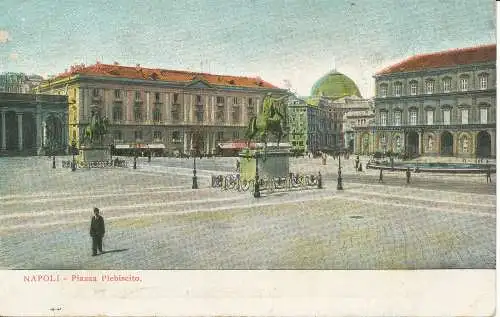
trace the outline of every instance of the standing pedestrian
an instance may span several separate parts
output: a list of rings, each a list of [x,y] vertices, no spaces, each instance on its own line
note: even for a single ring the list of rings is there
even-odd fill
[[[409,166],[406,171],[406,183],[408,184],[410,183],[411,173]]]
[[[98,249],[101,255],[103,253],[102,242],[105,232],[105,228],[104,221],[103,217],[99,213],[99,209],[96,207],[94,207],[94,215],[91,220],[90,233],[91,238],[92,236],[92,256],[97,256],[97,251]]]
[[[379,183],[383,182],[383,170],[381,167],[380,171],[379,178],[378,182],[379,180]]]
[[[492,182],[491,177],[491,167],[488,167],[487,171],[486,172],[486,179],[487,183],[491,183]]]
[[[240,161],[238,160],[236,160],[236,172],[239,172],[240,170]]]

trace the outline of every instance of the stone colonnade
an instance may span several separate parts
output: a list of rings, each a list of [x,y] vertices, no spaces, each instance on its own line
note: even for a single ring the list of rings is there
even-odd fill
[[[5,107],[0,108],[1,124],[1,131],[0,150],[5,151],[22,151],[36,148],[37,154],[40,154],[43,148],[49,145],[50,141],[54,141],[60,150],[67,150],[68,138],[67,114],[55,111],[42,109],[42,104],[37,104],[36,107],[27,108]],[[17,134],[17,144],[16,148],[12,148],[12,144],[8,144],[8,137],[10,133]],[[34,129],[34,141],[28,149],[26,146],[26,141],[29,136],[30,129]],[[7,121],[8,113],[14,113],[17,124]],[[25,118],[27,114],[31,115],[26,122]],[[56,133],[55,126],[59,127]],[[47,131],[53,129],[51,134]],[[15,127],[16,131],[12,131]],[[34,120],[29,120],[33,118],[34,116]]]
[[[433,156],[444,155],[443,148],[449,146],[442,143],[443,141],[450,142],[450,155],[461,157],[475,157],[482,154],[477,152],[480,137],[484,137],[483,146],[487,148],[490,156],[496,156],[496,128],[483,128],[485,129],[465,130],[450,129],[448,130],[432,130],[428,131],[424,130],[406,131],[401,130],[395,131],[357,131],[354,144],[354,152],[362,154],[372,154],[378,151],[384,152],[390,150],[397,153],[404,152],[414,148],[418,155]],[[443,139],[446,133],[449,133],[451,141]]]

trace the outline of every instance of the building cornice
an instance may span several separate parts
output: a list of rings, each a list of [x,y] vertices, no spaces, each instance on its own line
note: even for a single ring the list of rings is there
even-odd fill
[[[480,95],[481,96],[487,96],[496,97],[496,88],[490,88],[492,89],[480,90],[471,90],[463,92],[461,91],[457,91],[446,93],[421,94],[415,96],[411,95],[399,96],[377,97],[374,99],[375,103],[381,103],[384,101],[392,102],[397,101],[419,101],[434,100],[441,99],[449,97],[471,97]]]
[[[402,79],[412,77],[417,77],[438,75],[443,73],[458,72],[476,71],[480,70],[489,69],[496,70],[496,61],[491,61],[489,62],[480,63],[465,65],[460,65],[447,67],[437,68],[430,68],[414,71],[398,72],[386,74],[373,75],[373,78],[377,81],[396,79]]]
[[[280,94],[289,94],[288,90],[277,88],[270,88],[264,87],[260,88],[252,87],[225,86],[212,84],[209,86],[202,87],[192,86],[195,83],[202,82],[197,80],[186,82],[179,82],[157,81],[146,79],[135,79],[114,77],[92,76],[78,74],[74,76],[68,77],[51,82],[46,82],[38,87],[42,90],[48,90],[52,88],[62,88],[68,85],[75,85],[85,83],[113,83],[130,86],[155,87],[189,90],[198,91],[202,90],[213,91],[227,91],[244,92],[261,93],[274,92]]]

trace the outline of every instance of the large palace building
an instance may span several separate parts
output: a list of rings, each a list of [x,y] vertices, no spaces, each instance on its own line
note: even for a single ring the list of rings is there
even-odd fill
[[[90,66],[74,66],[68,71],[50,80],[43,82],[38,88],[37,92],[68,95],[69,107],[69,136],[70,142],[80,143],[85,128],[89,121],[92,109],[96,109],[111,121],[109,143],[114,143],[117,148],[139,147],[162,149],[169,153],[191,153],[194,141],[202,153],[214,153],[218,144],[237,139],[243,138],[250,117],[260,112],[263,100],[268,92],[277,97],[287,94],[286,90],[280,89],[259,78],[242,77],[180,71],[145,68],[138,65],[134,67],[121,66],[116,63],[112,65],[98,63]]]
[[[358,153],[367,153],[392,151],[398,153],[407,152],[415,155],[434,156],[481,157],[494,157],[496,152],[495,146],[496,130],[496,44],[453,50],[414,56],[384,69],[375,75],[376,86],[375,111],[375,122],[373,126],[359,130],[357,134]]]

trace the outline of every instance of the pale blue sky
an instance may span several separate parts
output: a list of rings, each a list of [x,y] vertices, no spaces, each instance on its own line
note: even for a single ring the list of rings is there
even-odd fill
[[[145,66],[197,71],[201,70],[234,75],[258,76],[278,86],[283,86],[283,80],[288,79],[299,94],[308,95],[315,81],[334,67],[334,57],[337,70],[346,74],[356,82],[365,98],[373,95],[373,74],[385,66],[414,54],[495,42],[495,5],[493,0],[348,0],[156,0],[52,0],[42,1],[0,0],[0,71],[19,71],[46,75],[59,73],[72,64],[84,62],[91,64],[98,60],[108,64],[116,61],[124,65],[140,64]]]

